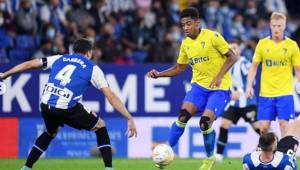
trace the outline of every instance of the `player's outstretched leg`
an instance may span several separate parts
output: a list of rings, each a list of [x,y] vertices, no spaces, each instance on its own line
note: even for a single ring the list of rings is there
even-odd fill
[[[46,151],[50,143],[54,137],[52,137],[56,135],[50,135],[46,132],[45,132],[41,134],[37,139],[29,154],[29,155],[25,164],[25,166],[23,166],[21,170],[31,170],[31,169],[33,165],[39,158],[43,153],[45,151]]]
[[[198,169],[201,170],[210,170],[213,166],[216,160],[214,155],[215,138],[216,134],[212,126],[212,124],[213,120],[215,119],[210,117],[214,117],[214,113],[210,111],[206,110],[200,120],[200,122],[199,124],[203,134],[204,142],[206,153],[208,158],[204,159],[200,168]]]
[[[170,135],[169,142],[169,144],[172,148],[173,147],[178,143],[179,139],[182,135],[184,132],[185,127],[188,121],[191,117],[191,115],[186,109],[182,109],[180,112],[180,114],[178,120],[172,124]]]
[[[216,135],[215,131],[212,126],[211,126],[209,122],[210,122],[210,118],[206,116],[202,116],[200,120],[200,127],[202,131],[203,135],[205,148],[207,156],[208,157],[212,156],[214,153],[215,139]]]
[[[113,170],[112,165],[112,151],[111,147],[110,140],[106,127],[105,126],[96,130],[95,132],[97,139],[98,148],[102,156],[104,164],[105,164],[105,170]]]
[[[228,129],[224,128],[225,127],[220,127],[220,131],[217,143],[217,152],[216,157],[217,161],[222,162],[223,158],[224,149],[227,144],[228,138]]]

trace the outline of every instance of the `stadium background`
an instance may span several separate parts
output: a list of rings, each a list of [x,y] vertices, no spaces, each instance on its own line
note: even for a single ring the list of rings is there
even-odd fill
[[[115,157],[128,158],[149,158],[151,154],[151,147],[158,142],[165,142],[168,138],[169,125],[176,119],[178,110],[185,93],[189,86],[190,74],[189,70],[183,75],[173,78],[150,80],[145,77],[146,72],[153,68],[160,70],[169,66],[176,61],[179,46],[183,37],[179,22],[179,11],[187,6],[193,6],[199,9],[201,17],[201,27],[220,31],[228,42],[235,39],[241,40],[242,55],[251,60],[257,40],[269,34],[268,19],[271,11],[280,11],[288,14],[288,20],[286,34],[300,44],[300,2],[296,0],[243,0],[239,1],[229,0],[118,0],[61,0],[0,0],[0,72],[10,68],[13,64],[35,58],[61,53],[69,52],[71,42],[78,37],[84,36],[95,42],[94,59],[106,73],[106,77],[110,85],[122,99],[131,113],[137,117],[136,121],[139,132],[139,137],[135,139],[127,139],[124,135],[126,128],[126,122],[116,113],[102,96],[95,94],[95,89],[88,89],[87,94],[83,97],[84,103],[97,112],[105,119],[115,151]],[[35,139],[44,129],[43,123],[39,111],[39,97],[42,89],[47,79],[47,72],[36,71],[20,74],[4,81],[8,88],[8,92],[0,96],[0,158],[24,158],[27,154]],[[65,126],[44,155],[44,157],[90,157],[96,145],[94,133],[74,130]],[[239,125],[230,129],[229,143],[226,153],[229,157],[239,157],[255,148],[258,137],[247,124],[240,120]],[[198,118],[194,118],[189,123],[188,127],[176,150],[179,157],[204,157],[204,151],[202,137],[198,127]],[[299,96],[295,95],[296,110],[299,111]],[[278,127],[273,125],[272,130],[278,132]],[[219,122],[214,125],[217,131]]]

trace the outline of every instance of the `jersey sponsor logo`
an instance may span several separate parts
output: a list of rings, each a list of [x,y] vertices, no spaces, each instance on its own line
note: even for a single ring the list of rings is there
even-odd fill
[[[78,58],[67,58],[63,57],[63,61],[66,62],[74,62],[79,64],[83,67],[81,68],[84,68],[88,66],[84,63],[85,62]]]
[[[288,51],[288,49],[287,48],[283,48],[283,52],[285,56],[286,55]]]
[[[205,41],[203,41],[200,43],[202,48],[206,47],[205,46]]]
[[[267,59],[266,62],[266,66],[269,67],[274,67],[283,66],[287,66],[288,64],[288,60],[284,59],[285,60],[275,60]]]
[[[200,63],[209,61],[209,56],[204,56],[202,57],[198,57],[190,58],[189,61],[190,65],[192,65]]]
[[[72,93],[71,92],[67,92],[70,90],[63,89],[56,87],[46,84],[45,87],[45,89],[44,90],[51,93],[52,94],[63,97],[69,99],[72,95]]]

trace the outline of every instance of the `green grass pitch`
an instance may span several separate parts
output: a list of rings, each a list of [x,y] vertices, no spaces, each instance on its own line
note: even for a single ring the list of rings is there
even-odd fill
[[[40,159],[36,164],[32,170],[104,170],[102,160],[98,159]],[[113,163],[115,170],[159,170],[154,167],[152,160],[148,159],[114,159]],[[165,168],[165,170],[197,170],[201,164],[201,160],[197,159],[175,159],[172,163]],[[241,159],[239,158],[224,159],[223,164],[215,164],[213,170],[240,170],[242,166]],[[25,161],[24,159],[0,159],[0,170],[18,170],[21,168]],[[298,165],[300,162],[298,160]]]
[[[98,159],[40,159],[36,164],[32,170],[104,170],[102,160]],[[152,160],[148,159],[114,159],[113,162],[115,170],[159,170],[154,167]],[[202,160],[198,159],[175,159],[172,163],[165,168],[165,170],[198,170]],[[235,159],[224,159],[223,164],[215,164],[213,170],[240,170],[242,165],[241,160],[237,158]],[[18,170],[21,168],[25,161],[24,159],[0,159],[0,170]]]

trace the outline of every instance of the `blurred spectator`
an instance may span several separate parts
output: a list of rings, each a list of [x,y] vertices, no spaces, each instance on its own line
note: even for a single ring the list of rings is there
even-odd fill
[[[105,13],[106,9],[105,7],[106,3],[106,0],[95,0],[92,2],[92,6],[90,10],[89,11],[90,14],[94,19],[95,20],[94,27],[96,30],[100,28],[107,20],[107,14]]]
[[[114,61],[115,64],[135,64],[135,61],[133,60],[133,56],[132,52],[130,48],[127,48],[126,50],[125,48],[125,52],[117,56]]]
[[[285,3],[283,0],[265,0],[265,7],[269,13],[273,13],[271,12],[275,11],[281,12],[287,14],[287,11]]]
[[[96,46],[93,50],[92,57],[92,61],[93,61],[97,64],[101,63],[103,55],[102,50],[98,47]]]
[[[105,62],[113,62],[115,58],[119,53],[120,55],[120,50],[121,50],[119,46],[120,45],[118,41],[115,40],[113,36],[114,34],[114,32],[113,25],[109,23],[106,23],[103,27],[101,31],[101,35],[100,39],[95,45],[101,49],[102,53],[102,60]]]
[[[36,11],[32,8],[32,4],[31,0],[20,0],[20,7],[18,11],[16,12],[15,17],[14,19],[18,34],[23,34],[34,35],[37,33],[38,29],[38,24],[36,19],[37,15]]]
[[[246,30],[243,24],[244,18],[241,14],[236,14],[233,18],[233,20],[231,28],[231,33],[233,37],[243,39],[241,40],[246,40],[247,37],[245,36]]]
[[[49,39],[43,39],[41,40],[40,49],[37,50],[39,51],[36,51],[33,58],[40,58],[47,57],[53,54],[52,51],[52,41]]]
[[[135,0],[135,4],[137,8],[149,9],[152,2],[152,0]]]
[[[72,44],[78,37],[87,37],[95,42],[96,48],[94,51],[95,61],[100,62],[109,62],[119,64],[127,64],[151,62],[174,62],[177,57],[178,47],[183,37],[180,26],[180,10],[188,6],[192,6],[199,9],[200,15],[201,28],[211,28],[222,33],[225,39],[229,41],[237,38],[242,40],[242,52],[244,56],[251,58],[256,45],[256,39],[264,37],[269,35],[268,21],[269,13],[273,10],[289,12],[287,26],[286,35],[290,36],[300,43],[300,9],[299,1],[295,0],[242,0],[238,1],[234,0],[0,0],[0,63],[10,61],[26,60],[30,58],[34,51],[37,57],[42,55],[69,52],[72,48]]]
[[[129,48],[133,51],[133,55],[135,62],[139,62],[140,63],[144,62],[147,58],[149,53],[148,53],[151,47],[155,42],[155,35],[154,30],[151,26],[151,28],[147,27],[146,23],[145,22],[145,11],[142,9],[138,9],[137,12],[135,20],[132,24],[127,26],[124,31],[122,42],[124,43],[125,47],[125,48]]]
[[[168,21],[169,21],[171,25],[176,24],[178,24],[180,22],[180,18],[179,13],[180,13],[179,8],[178,0],[169,0],[169,2],[167,6],[169,7],[167,7]]]
[[[212,0],[208,2],[205,12],[205,16],[206,26],[211,29],[216,29],[217,27],[218,22],[217,18],[218,14],[217,16],[219,5],[220,5],[218,1],[216,0]]]
[[[47,24],[51,23],[55,28],[55,30],[62,33],[65,32],[65,28],[63,27],[67,27],[68,23],[66,17],[65,11],[64,11],[59,7],[60,3],[60,0],[46,0],[49,2],[40,8],[40,17],[41,21],[45,24]]]
[[[54,55],[59,54],[63,54],[67,53],[67,51],[64,44],[63,37],[64,36],[62,36],[59,34],[55,37],[52,48],[52,52]]]
[[[170,33],[172,32],[169,32],[165,34],[163,42],[155,46],[153,56],[153,62],[172,63],[173,63],[176,61],[178,53],[179,47],[178,43],[176,42],[178,37],[176,36],[178,36],[176,32]],[[180,34],[179,35],[180,37]]]
[[[118,12],[131,11],[135,9],[135,5],[133,0],[109,0],[107,1],[107,5],[106,9],[108,13],[114,12]]]
[[[82,4],[82,0],[73,0],[72,2],[72,6],[71,10],[67,13],[67,17],[69,21],[75,22],[79,32],[83,33],[86,31],[87,27],[94,25],[95,22],[93,17],[85,10],[83,5]]]

